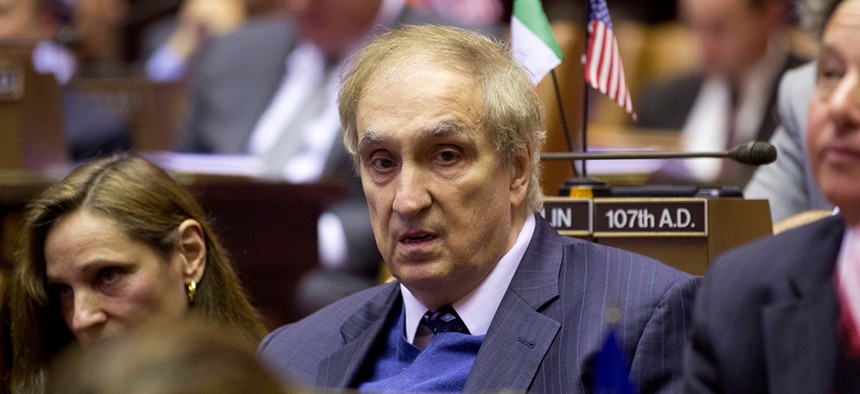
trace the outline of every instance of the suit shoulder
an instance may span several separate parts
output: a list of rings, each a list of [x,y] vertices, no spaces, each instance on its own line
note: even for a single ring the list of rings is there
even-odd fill
[[[630,270],[635,273],[652,273],[657,276],[670,281],[686,280],[693,276],[654,258],[622,249],[590,242],[581,242],[578,247],[584,248],[593,261],[596,258],[605,262],[603,266],[609,268],[616,266],[625,270]]]
[[[264,339],[261,345],[261,350],[275,342],[297,335],[303,336],[305,341],[309,336],[322,337],[338,335],[342,325],[358,310],[379,297],[394,291],[395,283],[389,283],[364,290],[339,300],[296,322],[285,325],[275,330]]]
[[[811,95],[812,90],[814,89],[816,68],[814,62],[810,62],[788,70],[781,76],[779,91],[780,97],[786,96],[786,100],[808,103],[808,99],[800,98]]]
[[[341,331],[349,322],[353,322],[357,319],[366,322],[372,320],[361,320],[373,313],[382,313],[396,292],[397,283],[387,283],[343,298],[299,321],[278,328],[265,337],[257,349],[261,359],[280,376],[297,383],[313,384],[319,362],[343,346],[346,341]]]
[[[202,64],[224,62],[225,59],[234,59],[246,61],[251,61],[272,57],[279,59],[285,59],[295,42],[295,34],[291,25],[284,18],[266,17],[261,17],[248,22],[235,31],[214,40],[204,53],[201,60]]]
[[[637,111],[638,117],[636,126],[646,128],[661,128],[680,129],[703,83],[704,79],[702,75],[697,73],[690,73],[666,80],[657,81],[645,87],[642,95],[637,99],[638,105]]]
[[[568,283],[582,283],[592,292],[611,294],[626,294],[633,304],[637,305],[635,309],[649,311],[667,298],[684,297],[692,298],[702,278],[691,275],[652,258],[625,250],[589,242],[582,242],[566,246],[562,280]]]
[[[655,82],[645,87],[644,94],[648,98],[657,97],[668,97],[672,98],[689,97],[694,97],[704,82],[704,78],[702,74],[698,73],[688,73],[676,77]]]
[[[233,44],[252,43],[256,45],[263,44],[257,40],[263,40],[281,42],[284,40],[291,40],[294,35],[293,27],[288,21],[281,17],[261,17],[250,20],[244,24],[238,29],[217,39],[216,42],[224,43],[224,45]]]

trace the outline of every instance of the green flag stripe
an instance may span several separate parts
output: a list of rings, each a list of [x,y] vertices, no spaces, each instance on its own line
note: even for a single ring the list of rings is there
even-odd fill
[[[562,52],[552,33],[547,17],[541,6],[539,0],[515,0],[514,5],[514,16],[527,27],[539,38],[557,55],[559,59],[563,58]]]

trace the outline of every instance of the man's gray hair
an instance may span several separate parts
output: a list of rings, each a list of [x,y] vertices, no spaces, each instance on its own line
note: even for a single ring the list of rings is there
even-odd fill
[[[450,27],[424,25],[420,26],[402,26],[383,33],[353,57],[342,79],[342,84],[338,99],[340,120],[344,131],[344,144],[358,169],[360,159],[357,154],[358,136],[356,126],[357,109],[364,89],[371,80],[384,77],[385,73],[400,72],[416,62],[434,62],[471,77],[480,84],[483,96],[483,109],[479,127],[491,136],[503,165],[511,165],[519,154],[530,153],[530,177],[525,203],[531,210],[538,210],[542,205],[540,154],[545,135],[543,107],[539,97],[526,72],[512,57],[508,46],[477,33]]]

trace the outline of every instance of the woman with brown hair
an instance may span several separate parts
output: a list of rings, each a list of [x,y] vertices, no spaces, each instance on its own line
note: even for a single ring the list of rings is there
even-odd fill
[[[78,167],[31,202],[25,215],[24,231],[14,273],[8,290],[12,349],[11,370],[6,382],[12,392],[39,392],[43,390],[45,369],[63,347],[76,341],[85,347],[138,325],[152,317],[175,316],[194,313],[224,326],[253,350],[266,331],[256,310],[251,306],[231,265],[227,254],[209,225],[200,206],[179,184],[163,171],[140,157],[127,154],[93,161]]]

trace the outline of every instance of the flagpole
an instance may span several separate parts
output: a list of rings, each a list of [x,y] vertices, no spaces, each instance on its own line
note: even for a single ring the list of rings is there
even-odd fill
[[[588,52],[589,38],[589,30],[588,26],[591,22],[589,17],[591,4],[589,3],[585,18],[586,20],[584,32],[584,48],[582,61],[583,67],[583,109],[582,118],[581,141],[581,150],[584,154],[588,149],[587,138],[588,120],[589,106],[588,101],[589,88],[588,84],[585,80],[585,73],[589,71],[584,69],[585,65],[585,57]],[[587,160],[582,160],[581,169],[582,167],[582,178],[588,178],[587,167]]]
[[[562,124],[566,140],[568,151],[573,152],[574,148],[571,136],[565,114],[561,96],[561,93],[555,69],[550,71],[557,101]],[[578,177],[578,172],[576,167],[574,161],[570,161],[574,177]]]

